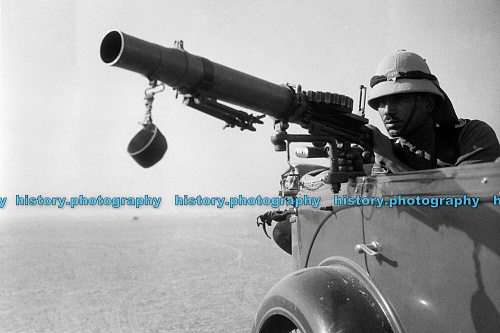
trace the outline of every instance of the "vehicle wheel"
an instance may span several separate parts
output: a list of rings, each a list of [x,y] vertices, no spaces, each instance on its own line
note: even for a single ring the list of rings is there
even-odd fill
[[[274,316],[267,321],[263,326],[259,332],[260,333],[300,333],[302,332],[292,321],[287,318],[283,316]]]

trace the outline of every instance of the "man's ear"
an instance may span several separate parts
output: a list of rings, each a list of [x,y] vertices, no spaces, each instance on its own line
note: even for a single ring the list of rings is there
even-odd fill
[[[421,102],[424,106],[426,112],[430,113],[433,111],[435,103],[435,98],[433,94],[428,93],[428,94],[423,95]]]

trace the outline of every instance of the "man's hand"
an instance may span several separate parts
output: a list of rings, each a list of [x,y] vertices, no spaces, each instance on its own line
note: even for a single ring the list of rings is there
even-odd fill
[[[363,171],[363,161],[360,152],[354,148],[350,148],[345,151],[340,151],[338,159],[339,171],[344,172]]]

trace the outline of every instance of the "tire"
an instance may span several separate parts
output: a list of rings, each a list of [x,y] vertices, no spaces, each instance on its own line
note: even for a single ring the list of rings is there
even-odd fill
[[[302,331],[289,319],[281,315],[277,315],[270,318],[266,322],[262,327],[259,333],[301,333]]]

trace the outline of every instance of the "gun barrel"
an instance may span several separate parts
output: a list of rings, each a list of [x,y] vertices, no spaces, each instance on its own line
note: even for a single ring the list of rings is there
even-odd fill
[[[176,48],[168,48],[136,38],[115,30],[107,33],[102,41],[100,50],[101,58],[106,64],[119,67],[142,74],[150,80],[158,80],[178,90],[182,93],[199,94],[257,111],[278,119],[282,119],[292,115],[295,98],[294,92],[286,86],[275,84],[216,63],[204,58],[189,53],[182,49]]]

